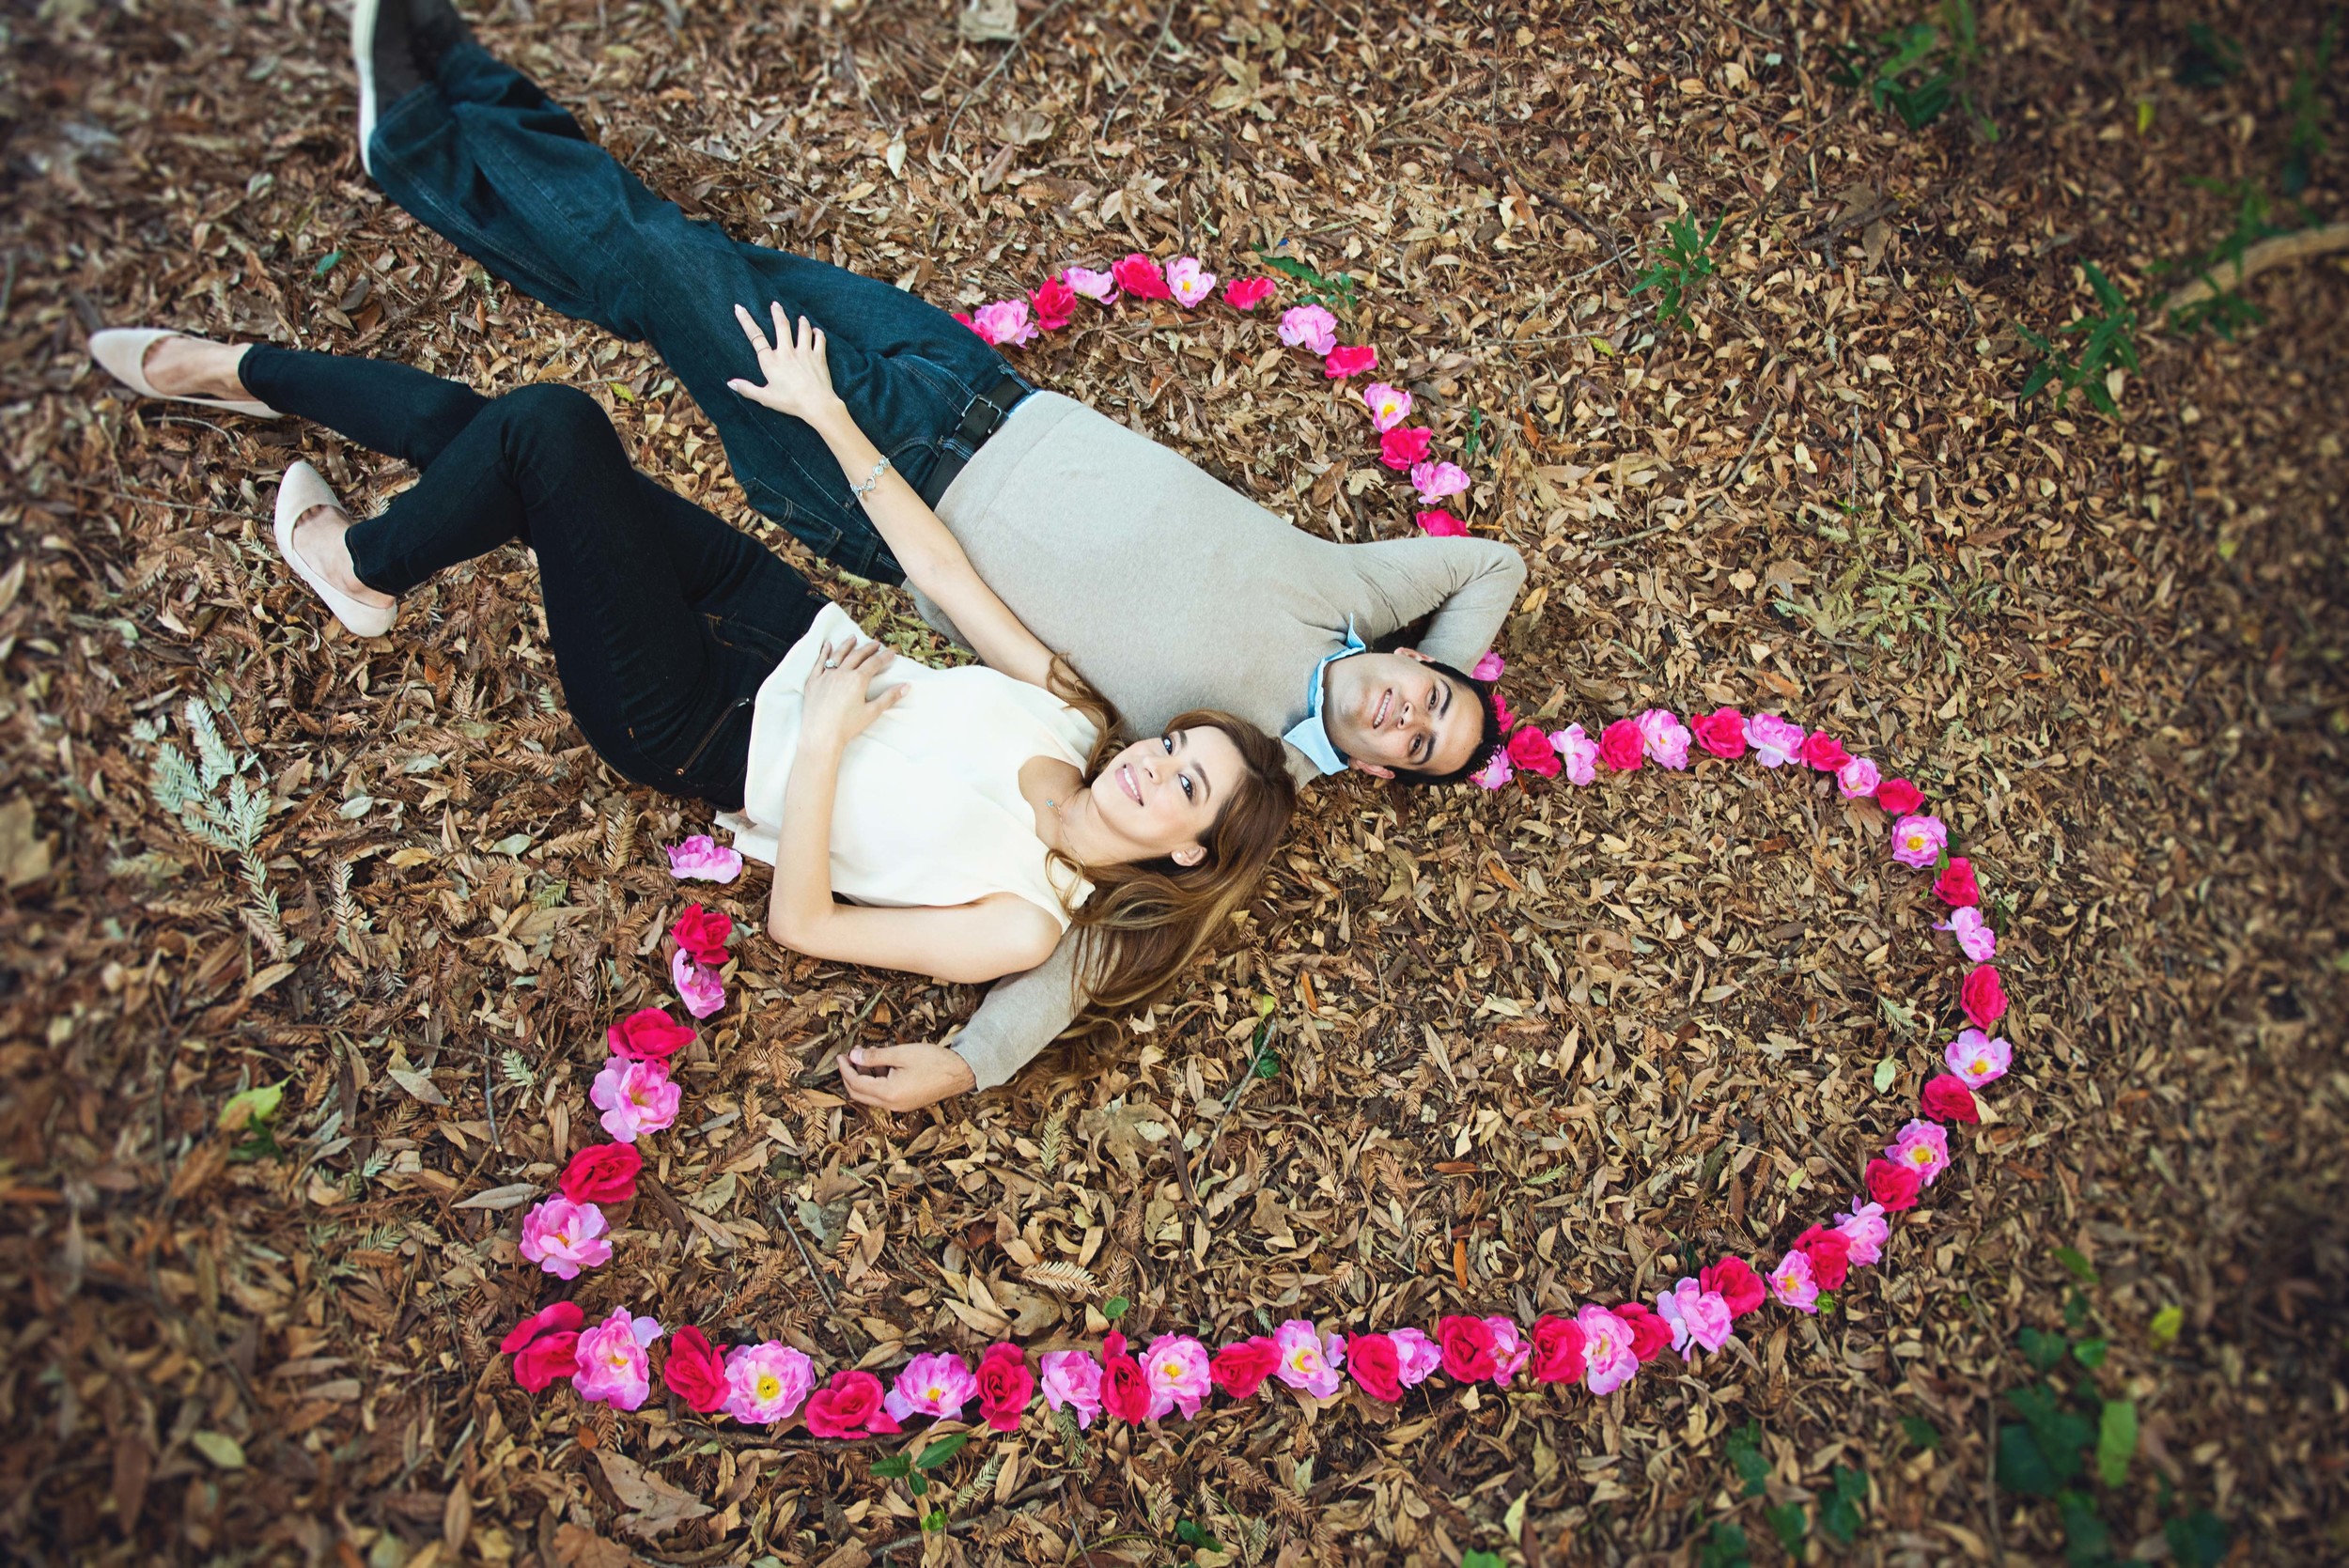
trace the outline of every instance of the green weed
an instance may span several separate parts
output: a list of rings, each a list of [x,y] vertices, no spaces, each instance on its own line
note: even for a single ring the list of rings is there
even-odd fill
[[[2083,270],[2096,297],[2097,309],[2060,327],[2053,340],[2017,324],[2016,334],[2039,354],[2020,392],[2025,401],[2051,384],[2061,386],[2056,401],[2060,410],[2072,392],[2082,392],[2093,407],[2109,415],[2117,413],[2117,371],[2139,369],[2137,343],[2138,312],[2094,263],[2083,262]],[[2077,353],[2069,351],[2063,340],[2077,337]]]
[[[2279,179],[2286,196],[2297,197],[2310,185],[2313,163],[2324,154],[2327,145],[2322,130],[2323,111],[2318,89],[2328,71],[2340,31],[2341,18],[2337,12],[2326,19],[2313,57],[2297,71],[2286,101],[2286,147]]]
[[[1292,257],[1277,256],[1266,247],[1258,246],[1256,250],[1265,266],[1305,286],[1308,291],[1299,303],[1319,304],[1337,310],[1351,312],[1357,304],[1357,282],[1348,274],[1326,275],[1309,264]]]
[[[2217,87],[2242,71],[2246,60],[2240,43],[2205,23],[2191,23],[2186,30],[2188,42],[2176,54],[2172,67],[2172,78],[2181,85],[2197,88]]]
[[[1953,103],[1961,106],[1983,140],[1996,142],[1999,133],[1996,123],[1980,106],[1966,85],[1980,57],[1978,21],[1972,0],[1941,0],[1937,23],[1921,22],[1878,35],[1875,39],[1834,45],[1830,52],[1838,64],[1828,79],[1842,85],[1863,91],[1875,109],[1892,112],[1912,132],[1935,123]]]
[[[1632,293],[1655,290],[1658,297],[1656,320],[1659,328],[1693,323],[1687,307],[1716,271],[1711,248],[1720,233],[1726,219],[1718,219],[1700,238],[1693,217],[1684,212],[1667,228],[1664,255],[1652,262],[1637,275]]]

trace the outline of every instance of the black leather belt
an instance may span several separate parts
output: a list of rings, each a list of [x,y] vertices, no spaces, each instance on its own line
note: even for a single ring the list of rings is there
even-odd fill
[[[1013,409],[1032,390],[1016,377],[1006,373],[987,392],[971,400],[951,437],[975,453],[1001,427]],[[919,493],[933,509],[970,459],[962,452],[942,447]]]

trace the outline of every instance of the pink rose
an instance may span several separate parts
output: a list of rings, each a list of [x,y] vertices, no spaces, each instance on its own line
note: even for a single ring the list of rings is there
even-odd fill
[[[590,1100],[604,1112],[599,1120],[609,1136],[623,1143],[632,1143],[643,1134],[663,1130],[674,1123],[681,1102],[681,1090],[670,1079],[664,1063],[611,1058],[591,1083]]]
[[[1691,733],[1670,710],[1652,707],[1640,715],[1635,722],[1641,736],[1645,757],[1664,768],[1679,771],[1688,768]]]
[[[1486,764],[1470,776],[1470,782],[1485,791],[1500,790],[1514,779],[1515,773],[1505,747],[1496,747]]]
[[[1078,294],[1063,274],[1049,279],[1030,295],[1038,326],[1046,331],[1057,331],[1068,326],[1073,318]]]
[[[698,1413],[715,1413],[726,1404],[730,1391],[723,1359],[698,1327],[689,1326],[676,1332],[662,1370],[663,1384]]]
[[[1635,1351],[1633,1327],[1615,1312],[1595,1305],[1585,1305],[1575,1318],[1584,1339],[1585,1386],[1594,1396],[1605,1396],[1626,1385],[1636,1375],[1640,1363]]]
[[[1885,1156],[1896,1165],[1914,1172],[1924,1186],[1931,1187],[1950,1163],[1946,1130],[1939,1126],[1928,1121],[1912,1119],[1903,1126],[1893,1142],[1887,1147]]]
[[[1283,313],[1279,322],[1278,334],[1283,345],[1304,348],[1317,354],[1326,355],[1335,348],[1336,318],[1324,307],[1315,304],[1295,306]]]
[[[664,1061],[695,1038],[695,1031],[672,1020],[662,1008],[643,1008],[607,1027],[607,1040],[612,1054],[629,1060]]]
[[[1978,1088],[2005,1075],[2011,1065],[2013,1048],[2008,1041],[1989,1036],[1980,1029],[1967,1028],[1945,1048],[1944,1059],[1951,1071],[1969,1088]]]
[[[1815,770],[1831,773],[1839,772],[1852,758],[1840,741],[1822,731],[1813,730],[1804,740],[1801,753],[1802,761]]]
[[[1560,759],[1569,782],[1577,786],[1587,786],[1595,781],[1600,752],[1598,743],[1591,739],[1578,722],[1549,736],[1550,745]]]
[[[1072,266],[1066,269],[1062,276],[1071,291],[1080,296],[1089,298],[1105,304],[1113,302],[1117,296],[1116,281],[1112,273]]]
[[[1150,1391],[1149,1420],[1160,1420],[1172,1410],[1179,1410],[1185,1419],[1194,1419],[1212,1390],[1209,1358],[1205,1346],[1197,1339],[1183,1335],[1159,1335],[1140,1358]]]
[[[1528,725],[1518,729],[1510,736],[1506,749],[1511,763],[1518,770],[1545,778],[1556,776],[1561,768],[1560,758],[1545,735],[1535,726]]]
[[[895,1434],[902,1426],[884,1407],[884,1389],[878,1376],[863,1370],[843,1370],[834,1374],[828,1385],[806,1401],[806,1420],[809,1434],[819,1438],[854,1439],[877,1434]]]
[[[977,1379],[961,1357],[947,1351],[915,1356],[901,1371],[882,1401],[889,1417],[900,1423],[918,1414],[946,1420],[959,1419],[963,1405],[977,1395]]]
[[[1953,1074],[1942,1074],[1929,1080],[1921,1094],[1921,1107],[1926,1116],[1937,1122],[1974,1125],[1980,1122],[1980,1112],[1973,1094],[1964,1081]]]
[[[1938,818],[1928,815],[1909,815],[1897,819],[1891,831],[1891,857],[1900,863],[1914,867],[1925,867],[1935,863],[1946,845],[1948,834],[1946,827]]]
[[[1815,1315],[1819,1287],[1813,1277],[1812,1260],[1808,1254],[1798,1250],[1789,1251],[1780,1264],[1767,1277],[1772,1295],[1781,1304],[1803,1312]]]
[[[661,1327],[653,1318],[633,1316],[626,1308],[616,1308],[604,1321],[580,1333],[576,1347],[578,1369],[572,1378],[576,1392],[588,1403],[603,1403],[629,1412],[640,1408],[651,1390],[647,1347],[661,1335]]]
[[[814,1367],[810,1357],[796,1348],[772,1340],[755,1345],[736,1347],[725,1355],[725,1371],[728,1391],[723,1411],[735,1421],[751,1425],[770,1425],[790,1418],[801,1406],[814,1388]]]
[[[1130,253],[1112,265],[1111,272],[1114,281],[1126,293],[1142,300],[1167,300],[1172,298],[1172,291],[1159,263],[1142,253]]]
[[[1849,1263],[1855,1266],[1872,1265],[1879,1261],[1883,1247],[1889,1239],[1890,1227],[1881,1204],[1855,1199],[1850,1213],[1839,1218],[1835,1228],[1845,1239],[1849,1247]]]
[[[1034,1392],[1035,1379],[1027,1367],[1024,1349],[1008,1342],[992,1344],[982,1358],[975,1374],[981,1418],[990,1429],[1003,1434],[1017,1431]]]
[[[1599,759],[1611,770],[1621,772],[1638,770],[1641,766],[1644,753],[1644,742],[1636,722],[1630,719],[1620,719],[1604,727],[1598,741]]]
[[[1434,432],[1426,427],[1399,427],[1383,431],[1380,440],[1380,460],[1386,466],[1398,472],[1408,472],[1429,458]]]
[[[1934,929],[1951,932],[1967,958],[1977,963],[1985,962],[1995,955],[1998,944],[1997,933],[1983,919],[1977,907],[1969,905],[1952,909],[1950,921],[1936,923]]]
[[[1362,390],[1361,398],[1369,413],[1375,429],[1382,433],[1392,430],[1410,413],[1413,402],[1412,395],[1408,391],[1382,382],[1373,382]]]
[[[1442,509],[1419,509],[1414,512],[1414,520],[1425,536],[1437,537],[1467,536],[1470,531],[1464,521]]]
[[[1209,1370],[1211,1380],[1235,1400],[1254,1397],[1265,1379],[1272,1374],[1282,1363],[1280,1350],[1269,1337],[1260,1335],[1226,1345],[1213,1357]]]
[[[1431,503],[1467,491],[1471,484],[1464,470],[1448,461],[1425,461],[1414,465],[1410,472],[1411,482],[1423,499]]]
[[[566,1281],[575,1279],[583,1269],[597,1267],[610,1261],[613,1254],[606,1234],[606,1219],[596,1203],[576,1203],[559,1195],[543,1201],[528,1211],[521,1221],[519,1251],[523,1260],[539,1265],[545,1272]]]
[[[1098,1361],[1089,1353],[1079,1351],[1053,1351],[1043,1353],[1039,1359],[1041,1387],[1048,1405],[1054,1411],[1070,1407],[1081,1430],[1086,1429],[1100,1412],[1102,1370]]]
[[[1174,299],[1186,309],[1195,308],[1211,295],[1217,277],[1206,271],[1198,258],[1187,256],[1176,258],[1166,270],[1166,279]]]
[[[1922,804],[1923,797],[1916,785],[1906,778],[1893,778],[1878,785],[1875,797],[1879,807],[1897,817],[1913,813]]]
[[[1968,974],[1961,986],[1961,1008],[1975,1026],[1985,1030],[1996,1023],[2007,1011],[2008,1003],[1998,970],[1987,963],[1979,965]]]
[[[1499,679],[1506,671],[1506,661],[1495,652],[1488,649],[1478,660],[1469,672],[1471,679],[1488,684]]]
[[[1744,716],[1735,708],[1723,706],[1709,714],[1694,718],[1689,722],[1696,742],[1713,755],[1728,759],[1742,757],[1747,750]]]
[[[665,847],[673,878],[679,880],[695,879],[729,884],[737,879],[742,871],[743,858],[737,849],[720,846],[707,834],[692,835],[677,845]]]
[[[696,962],[682,949],[671,955],[671,970],[673,983],[689,1014],[695,1018],[706,1018],[723,1009],[726,998],[725,987],[718,970]]]
[[[1765,1285],[1751,1266],[1740,1257],[1730,1255],[1721,1258],[1716,1265],[1700,1270],[1699,1282],[1702,1292],[1719,1294],[1734,1317],[1742,1317],[1758,1309],[1766,1298]]]
[[[1377,363],[1377,349],[1370,346],[1333,347],[1325,356],[1325,377],[1330,379],[1344,379],[1374,369]]]
[[[1025,300],[993,302],[980,308],[974,315],[972,325],[981,336],[993,345],[1000,347],[1022,347],[1039,335],[1039,328],[1030,319],[1028,303]]]
[[[1704,1289],[1699,1280],[1682,1277],[1672,1288],[1658,1295],[1656,1315],[1670,1327],[1672,1348],[1682,1353],[1685,1361],[1693,1363],[1696,1348],[1718,1353],[1726,1343],[1733,1333],[1734,1318],[1724,1296]]]
[[[1388,1336],[1395,1344],[1399,1358],[1399,1380],[1405,1389],[1417,1386],[1440,1369],[1443,1357],[1442,1349],[1423,1332],[1414,1327],[1405,1327],[1391,1331]]]
[[[576,1204],[627,1203],[635,1196],[636,1181],[643,1164],[640,1153],[626,1143],[603,1143],[583,1147],[574,1154],[557,1180],[562,1196]]]
[[[1236,278],[1227,284],[1223,298],[1232,308],[1244,312],[1252,311],[1258,305],[1273,298],[1277,291],[1277,285],[1272,278],[1258,276],[1245,279]]]
[[[1745,739],[1754,752],[1758,762],[1766,768],[1775,768],[1798,759],[1806,736],[1802,729],[1775,714],[1765,713],[1750,717],[1745,723]]]
[[[1879,770],[1874,762],[1864,757],[1854,757],[1843,765],[1836,775],[1839,791],[1843,799],[1868,799],[1874,795],[1880,782]]]
[[[1334,1396],[1342,1383],[1338,1368],[1345,1357],[1343,1342],[1334,1334],[1324,1336],[1310,1320],[1291,1319],[1281,1323],[1272,1337],[1281,1360],[1273,1374],[1284,1384],[1320,1400]]]
[[[1942,901],[1953,907],[1979,905],[1980,890],[1969,858],[1952,855],[1934,884],[1934,892]]]
[[[1505,1389],[1517,1372],[1523,1369],[1532,1357],[1532,1347],[1522,1336],[1515,1320],[1504,1316],[1494,1315],[1485,1318],[1494,1336],[1495,1371],[1492,1378],[1495,1385]]]

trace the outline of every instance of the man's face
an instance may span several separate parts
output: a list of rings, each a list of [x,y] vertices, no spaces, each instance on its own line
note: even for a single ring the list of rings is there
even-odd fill
[[[1323,716],[1330,740],[1356,769],[1390,779],[1397,769],[1444,774],[1466,764],[1482,733],[1483,722],[1475,691],[1440,673],[1417,650],[1405,649],[1388,653],[1365,652],[1340,660],[1326,668]]]

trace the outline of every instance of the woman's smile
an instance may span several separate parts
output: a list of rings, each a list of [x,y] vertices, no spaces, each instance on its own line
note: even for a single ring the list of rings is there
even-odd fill
[[[1139,783],[1132,766],[1128,764],[1120,766],[1117,771],[1120,785],[1127,795],[1138,804],[1143,803]]]

